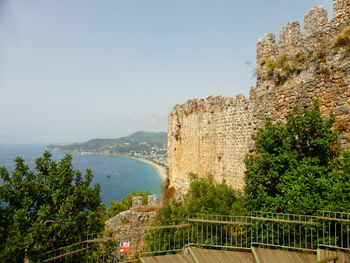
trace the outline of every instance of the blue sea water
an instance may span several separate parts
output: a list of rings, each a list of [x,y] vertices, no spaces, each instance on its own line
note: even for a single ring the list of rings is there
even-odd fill
[[[106,208],[110,206],[109,201],[112,200],[118,201],[123,197],[135,190],[148,190],[155,194],[160,195],[162,190],[162,183],[154,167],[141,161],[122,156],[85,155],[71,154],[73,158],[73,165],[74,169],[79,169],[84,175],[87,168],[91,168],[93,172],[94,178],[92,184],[100,184],[101,188],[101,194],[102,202],[106,204]],[[33,169],[35,168],[35,160],[46,150],[45,145],[39,144],[0,144],[0,166],[5,166],[9,171],[13,170],[15,165],[14,161],[17,156],[22,156],[26,163]],[[54,160],[60,160],[67,154],[63,152],[51,152]]]

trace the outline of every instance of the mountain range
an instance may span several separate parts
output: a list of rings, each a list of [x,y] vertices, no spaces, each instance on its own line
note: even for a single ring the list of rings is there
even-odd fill
[[[56,151],[65,151],[75,153],[83,153],[110,154],[122,155],[139,158],[147,159],[166,166],[167,152],[167,132],[152,132],[138,131],[128,136],[112,139],[102,139],[100,138],[92,139],[86,142],[63,145],[50,145],[46,146],[51,150]]]

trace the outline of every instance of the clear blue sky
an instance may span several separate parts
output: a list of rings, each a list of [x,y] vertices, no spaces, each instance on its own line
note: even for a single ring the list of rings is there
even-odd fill
[[[203,98],[213,95],[234,96],[239,93],[248,94],[255,81],[252,77],[252,69],[247,63],[255,64],[256,41],[266,33],[278,33],[285,23],[296,20],[302,22],[305,13],[315,6],[324,5],[329,11],[329,18],[332,18],[332,0],[140,0],[0,0],[0,143],[52,143],[82,141],[92,138],[113,138],[129,134],[136,130],[166,131],[168,114],[174,105],[182,103],[191,98]]]

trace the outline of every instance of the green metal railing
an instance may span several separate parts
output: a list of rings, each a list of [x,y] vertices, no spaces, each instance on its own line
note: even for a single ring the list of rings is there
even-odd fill
[[[199,214],[195,217],[181,220],[165,221],[153,226],[137,226],[130,229],[128,236],[120,233],[101,233],[90,235],[87,240],[40,255],[40,262],[78,262],[73,259],[80,258],[79,262],[138,262],[137,258],[141,256],[160,255],[178,253],[191,246],[206,248],[225,249],[249,249],[253,247],[269,247],[301,250],[315,252],[319,248],[336,249],[350,252],[350,214],[322,211],[318,211],[317,216],[300,215],[263,212],[253,212],[248,216],[211,215],[205,214]],[[119,241],[127,239],[131,241],[131,253],[126,256],[121,255],[119,251]]]

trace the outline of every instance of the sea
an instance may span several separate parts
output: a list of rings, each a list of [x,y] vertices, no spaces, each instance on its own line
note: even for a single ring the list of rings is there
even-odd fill
[[[73,169],[79,169],[84,175],[87,168],[91,168],[94,175],[92,185],[100,184],[101,188],[101,198],[106,207],[110,207],[110,200],[119,201],[128,194],[133,191],[142,190],[147,190],[160,197],[162,190],[162,182],[154,167],[144,162],[135,159],[122,156],[116,156],[96,155],[88,154],[84,155],[76,154],[71,154],[73,158]],[[15,164],[14,160],[21,155],[25,162],[33,171],[35,168],[35,161],[38,157],[42,156],[43,152],[47,150],[45,145],[41,144],[0,144],[0,166],[4,166],[10,171],[14,170]],[[54,160],[60,160],[68,153],[62,152],[56,152],[50,151]]]

